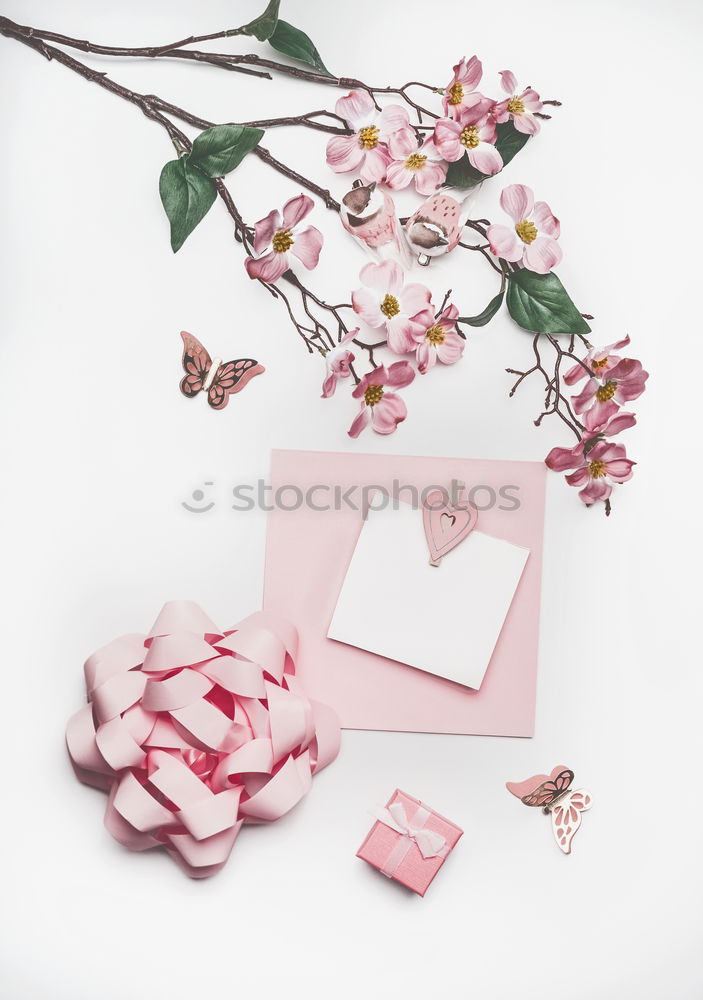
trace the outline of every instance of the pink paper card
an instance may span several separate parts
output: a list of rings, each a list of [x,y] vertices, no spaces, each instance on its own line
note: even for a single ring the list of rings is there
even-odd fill
[[[272,457],[271,490],[273,506],[268,519],[264,608],[294,621],[300,633],[299,676],[310,696],[334,707],[344,728],[515,736],[532,736],[534,724],[545,480],[545,466],[540,463],[274,450]],[[474,690],[383,656],[326,637],[364,523],[363,508],[378,490],[407,503],[432,488],[451,489],[451,483],[462,483],[479,512],[477,530],[530,551],[479,690]],[[383,600],[384,566],[378,564],[364,603]],[[428,622],[428,629],[441,628],[441,622]],[[357,610],[360,618],[366,613],[363,605]],[[431,572],[442,574],[442,565]]]

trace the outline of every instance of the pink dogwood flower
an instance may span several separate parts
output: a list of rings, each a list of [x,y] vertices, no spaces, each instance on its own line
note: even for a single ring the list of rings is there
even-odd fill
[[[317,266],[324,236],[313,226],[300,230],[299,223],[307,216],[314,204],[310,197],[302,194],[291,199],[284,205],[282,221],[278,210],[272,210],[267,216],[256,223],[253,250],[259,256],[246,258],[245,265],[250,278],[274,283],[292,265],[290,254],[296,255],[308,270]],[[270,247],[270,252],[264,253]]]
[[[410,125],[407,111],[399,105],[390,105],[378,112],[370,95],[364,90],[352,90],[348,95],[338,100],[335,107],[336,114],[345,120],[354,132],[352,136],[336,136],[328,142],[326,152],[327,163],[334,172],[342,173],[358,169],[363,183],[380,182],[385,179],[387,167],[393,159],[410,155],[417,146],[416,134]]]
[[[620,410],[617,404],[611,401],[602,415],[602,419],[598,420],[594,408],[587,412],[584,419],[585,429],[581,440],[573,448],[554,447],[549,453],[545,460],[545,464],[553,471],[563,471],[574,468],[583,463],[583,456],[589,447],[593,446],[599,438],[611,437],[636,424],[636,415],[626,411]]]
[[[422,195],[429,196],[437,192],[446,179],[447,167],[441,158],[432,139],[428,138],[421,147],[405,157],[396,160],[388,166],[386,180],[388,187],[395,190],[402,189],[413,183],[417,192]]]
[[[479,104],[473,107],[465,107],[461,112],[458,119],[444,118],[437,121],[434,131],[433,140],[440,156],[448,162],[459,161],[466,152],[472,166],[483,174],[492,175],[500,171],[503,166],[502,158],[495,145],[496,133],[495,123],[483,105]]]
[[[416,344],[416,358],[420,374],[425,374],[438,362],[447,365],[453,364],[460,360],[465,346],[465,340],[458,334],[456,321],[459,314],[458,308],[453,304],[448,304],[439,317],[435,317],[435,311],[432,305],[414,318],[421,328],[413,337]]]
[[[540,130],[540,122],[535,116],[535,112],[541,112],[543,104],[538,93],[531,88],[526,88],[519,94],[516,76],[511,71],[507,70],[500,73],[503,90],[510,96],[496,105],[493,112],[496,122],[503,122],[511,119],[515,128],[524,134],[533,135]]]
[[[585,427],[584,440],[588,440],[594,436],[613,436],[624,430],[636,425],[636,414],[620,409],[617,403],[611,400],[599,412],[593,407],[584,415],[584,423]]]
[[[388,347],[395,353],[403,353],[412,349],[414,345],[414,336],[423,329],[421,323],[416,320],[417,314],[426,309],[432,297],[429,289],[418,283],[404,284],[403,270],[397,262],[387,260],[380,263],[367,263],[360,272],[360,279],[365,287],[358,289],[352,293],[353,310],[369,325],[374,328],[386,327]]]
[[[399,361],[387,367],[383,365],[378,367],[363,377],[352,393],[353,397],[362,399],[360,411],[348,431],[350,437],[357,438],[363,429],[370,424],[376,433],[387,434],[394,432],[398,424],[407,418],[407,408],[405,402],[394,392],[385,391],[387,386],[392,389],[405,387],[412,382],[415,376],[414,368],[406,361]]]
[[[591,348],[581,364],[574,365],[564,376],[565,383],[572,385],[580,381],[588,375],[587,367],[599,378],[604,378],[612,368],[618,364],[622,357],[616,352],[629,345],[631,339],[627,334],[624,338],[601,349]]]
[[[359,332],[358,327],[347,332],[337,346],[329,351],[325,358],[327,370],[322,389],[322,398],[330,398],[335,392],[338,380],[342,378],[347,378],[351,373],[350,367],[355,358],[354,353],[345,346],[356,337]]]
[[[627,458],[624,445],[601,440],[585,452],[582,442],[573,449],[552,449],[546,460],[548,467],[556,471],[563,471],[570,468],[576,470],[565,477],[567,484],[580,488],[579,497],[585,504],[591,504],[598,500],[606,500],[611,496],[613,484],[627,482],[632,476],[632,469],[635,463]]]
[[[609,411],[609,404],[613,402],[619,405],[637,398],[644,392],[649,373],[643,369],[641,362],[630,358],[622,358],[609,371],[604,380],[594,377],[588,379],[581,393],[571,398],[576,414],[593,409],[594,413],[592,418],[596,423],[601,422]]]
[[[464,57],[454,66],[452,79],[446,88],[442,100],[444,115],[449,117],[459,118],[464,108],[474,106],[479,102],[488,100],[475,91],[482,78],[482,64],[475,54],[468,60]]]
[[[553,214],[548,204],[542,201],[535,202],[533,191],[525,185],[514,184],[506,187],[501,193],[500,204],[503,209],[513,220],[515,226],[492,225],[487,228],[487,237],[493,254],[511,262],[521,261],[524,267],[538,274],[546,274],[559,264],[562,258],[562,252],[557,242],[560,232],[560,222]]]

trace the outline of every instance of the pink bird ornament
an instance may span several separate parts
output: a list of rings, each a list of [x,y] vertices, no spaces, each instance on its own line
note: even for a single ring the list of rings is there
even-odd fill
[[[403,263],[408,263],[408,253],[403,241],[393,199],[389,193],[379,191],[375,181],[365,185],[357,179],[350,191],[342,198],[340,217],[344,228],[376,260],[382,260],[391,256]]]
[[[427,266],[433,257],[444,255],[454,249],[459,243],[473,197],[470,195],[461,202],[443,192],[430,196],[414,213],[406,223],[404,233],[408,246],[420,265]]]

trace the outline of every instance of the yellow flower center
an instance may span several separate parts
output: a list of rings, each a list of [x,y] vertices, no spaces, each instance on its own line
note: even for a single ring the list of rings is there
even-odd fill
[[[426,155],[418,153],[412,153],[405,161],[405,167],[410,170],[418,170],[423,167],[427,159]]]
[[[462,84],[457,81],[451,85],[448,91],[449,104],[455,106],[460,104],[463,98],[464,92]]]
[[[400,307],[397,298],[390,294],[387,293],[380,307],[381,312],[389,319],[397,315],[400,311]]]
[[[366,404],[372,406],[377,404],[382,398],[384,394],[383,388],[379,385],[371,384],[366,388],[364,395],[364,400]]]
[[[525,220],[519,222],[514,226],[517,234],[522,241],[527,244],[531,244],[536,238],[539,232],[533,222]]]
[[[294,242],[290,229],[284,229],[276,232],[274,235],[272,242],[272,249],[277,253],[287,252],[290,249]]]
[[[460,141],[466,148],[473,149],[477,147],[480,141],[479,136],[479,129],[475,126],[465,126],[460,135]]]
[[[441,344],[444,342],[446,334],[443,328],[439,324],[435,324],[426,331],[425,338],[427,342],[433,345]]]
[[[600,371],[606,367],[608,363],[608,356],[602,359],[597,361],[595,360],[591,362],[592,370],[596,372]]]
[[[519,97],[515,96],[508,101],[507,106],[508,112],[518,115],[525,113],[525,106],[523,101]]]
[[[609,380],[597,390],[596,397],[599,402],[605,402],[611,400],[615,393],[617,388],[617,383],[613,380]]]
[[[589,472],[591,477],[595,479],[602,478],[606,473],[606,463],[601,460],[592,460],[589,465]]]
[[[372,125],[359,129],[359,142],[362,147],[366,149],[372,149],[376,147],[379,137],[379,130],[376,126]]]

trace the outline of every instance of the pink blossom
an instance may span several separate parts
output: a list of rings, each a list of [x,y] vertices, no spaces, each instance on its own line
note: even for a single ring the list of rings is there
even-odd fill
[[[347,332],[336,347],[329,351],[325,358],[327,369],[322,388],[322,398],[330,398],[334,393],[339,379],[348,377],[351,373],[350,367],[356,356],[345,345],[354,339],[360,331],[358,327]]]
[[[500,197],[500,205],[513,220],[515,226],[490,225],[487,230],[487,237],[493,254],[511,262],[521,261],[524,267],[538,274],[546,274],[559,264],[562,258],[562,252],[557,242],[560,232],[560,222],[553,214],[548,204],[542,201],[534,202],[534,194],[530,188],[521,184],[512,184],[503,190]]]
[[[275,282],[291,265],[290,253],[299,258],[308,270],[316,267],[323,242],[323,235],[314,227],[310,226],[301,230],[298,225],[312,209],[314,203],[310,197],[303,194],[289,200],[283,207],[283,220],[278,210],[272,210],[267,216],[256,223],[253,248],[258,257],[248,257],[244,263],[251,279],[260,279],[267,282]],[[270,252],[264,253],[270,247]]]
[[[584,419],[585,427],[581,441],[571,448],[554,447],[546,457],[545,463],[551,470],[561,472],[572,469],[576,471],[565,477],[568,484],[582,487],[580,497],[587,504],[599,499],[606,500],[611,495],[613,483],[624,482],[631,478],[633,462],[626,458],[624,446],[606,442],[604,438],[613,436],[635,425],[636,419],[635,414],[620,410],[617,404],[611,400],[605,403],[599,417],[594,406],[587,412]]]
[[[564,381],[570,386],[588,376],[587,367],[598,377],[605,377],[608,373],[622,358],[619,354],[613,353],[629,345],[630,339],[628,334],[624,339],[609,345],[601,349],[591,348],[583,361],[583,365],[578,363],[570,369],[564,376]]]
[[[465,107],[457,120],[446,118],[438,120],[435,126],[433,141],[441,157],[448,162],[457,162],[466,153],[472,166],[485,175],[492,175],[500,171],[503,166],[502,158],[495,145],[496,133],[494,120],[490,117],[485,106],[479,104],[473,107]]]
[[[545,462],[552,471],[562,471],[574,468],[582,463],[584,453],[596,443],[598,439],[605,437],[611,437],[637,424],[635,414],[626,411],[620,410],[617,404],[611,401],[607,405],[601,419],[599,421],[593,408],[586,413],[584,420],[585,428],[581,440],[572,448],[555,447],[549,453]]]
[[[503,90],[510,96],[496,105],[493,112],[496,122],[502,122],[512,119],[514,127],[519,131],[528,135],[535,135],[539,130],[541,124],[535,116],[535,112],[541,112],[543,104],[538,93],[531,88],[525,88],[520,94],[516,78],[511,71],[507,70],[500,73]]]
[[[380,263],[370,263],[364,266],[359,274],[364,287],[352,292],[352,303],[355,312],[373,328],[386,328],[388,346],[394,353],[403,353],[413,348],[415,335],[422,330],[422,325],[416,319],[417,314],[426,309],[431,299],[431,293],[425,286],[415,283],[404,285],[403,271],[399,264],[389,259]]]
[[[434,308],[431,304],[426,310],[416,316],[415,320],[422,328],[412,337],[417,345],[416,358],[420,374],[425,374],[438,362],[447,365],[456,363],[462,356],[466,341],[458,334],[456,320],[460,312],[455,305],[449,304],[442,312],[440,316],[436,317]]]
[[[354,132],[352,136],[336,136],[328,142],[326,152],[327,162],[333,171],[340,173],[358,169],[364,183],[379,182],[385,180],[387,167],[393,159],[410,155],[417,146],[416,134],[410,123],[407,111],[401,105],[389,105],[379,113],[369,92],[353,89],[349,94],[337,101],[335,108],[336,114],[345,120]]]
[[[545,463],[550,470],[560,472],[574,468],[580,464],[583,460],[584,446],[585,442],[582,440],[571,448],[557,447],[552,448],[545,459]]]
[[[644,392],[649,373],[643,369],[641,362],[630,358],[622,358],[609,371],[605,380],[595,377],[588,379],[581,393],[572,398],[574,410],[577,414],[593,409],[594,413],[591,419],[597,423],[601,422],[609,411],[609,404],[613,402],[619,405],[637,398]]]
[[[546,463],[551,470],[562,471],[569,469],[576,470],[565,477],[567,484],[580,488],[579,497],[587,505],[599,500],[606,500],[611,496],[613,484],[627,482],[632,476],[632,468],[635,463],[627,458],[624,445],[601,440],[586,451],[582,442],[573,449],[554,448],[547,457]]]
[[[617,403],[611,400],[599,411],[594,407],[587,411],[584,417],[585,430],[584,437],[586,439],[596,436],[613,436],[624,430],[636,425],[636,414],[620,409]]]
[[[412,181],[418,194],[429,196],[437,192],[446,179],[447,168],[440,156],[432,139],[428,138],[419,149],[411,153],[406,157],[394,161],[388,167],[386,180],[389,187],[394,190],[406,188]]]
[[[454,68],[452,80],[446,87],[442,101],[445,117],[459,118],[464,108],[473,107],[488,100],[475,91],[482,78],[482,64],[474,54],[468,61],[464,57]]]
[[[378,367],[363,377],[352,393],[353,397],[362,399],[360,411],[354,420],[348,432],[349,436],[356,438],[369,423],[376,432],[382,434],[391,434],[407,415],[407,408],[403,400],[394,392],[387,392],[384,387],[401,388],[411,383],[416,375],[408,361],[399,361],[387,367],[383,365]]]

